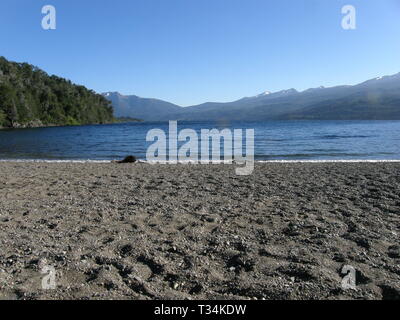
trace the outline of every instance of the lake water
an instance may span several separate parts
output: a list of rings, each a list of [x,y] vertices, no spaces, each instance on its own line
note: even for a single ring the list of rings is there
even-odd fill
[[[237,122],[231,123],[199,122],[182,122],[178,124],[179,130],[189,128],[194,129],[199,132],[203,129],[223,128],[238,129],[255,129],[255,160],[400,160],[400,121],[278,121],[276,122]],[[13,159],[22,160],[105,160],[120,159],[127,155],[133,154],[140,159],[145,159],[146,150],[152,143],[146,141],[146,135],[149,130],[159,128],[168,133],[168,123],[156,123],[144,122],[122,124],[43,128],[12,130],[0,130],[0,160],[7,160]]]

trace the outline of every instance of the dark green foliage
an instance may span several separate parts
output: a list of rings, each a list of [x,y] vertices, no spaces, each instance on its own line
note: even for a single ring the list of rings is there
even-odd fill
[[[68,80],[55,76],[50,76],[43,71],[31,65],[24,63],[9,62],[4,58],[0,56],[0,126],[7,127],[29,126],[35,123],[39,125],[71,125],[108,123],[113,121],[113,110],[109,101],[102,96],[82,86],[74,85]]]

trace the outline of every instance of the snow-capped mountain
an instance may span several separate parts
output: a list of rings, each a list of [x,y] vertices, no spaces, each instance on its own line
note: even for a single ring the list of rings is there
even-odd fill
[[[240,120],[251,121],[285,119],[400,119],[400,73],[390,76],[377,77],[356,85],[346,85],[326,88],[322,86],[300,92],[295,89],[282,90],[277,92],[266,91],[258,95],[241,99],[233,102],[223,103],[210,102],[199,105],[183,108],[167,102],[155,99],[146,99],[135,96],[126,96],[116,93],[104,93],[105,97],[112,101],[116,116],[123,117],[133,117],[145,120],[187,120],[202,121],[206,120],[223,121],[231,121]]]
[[[270,95],[272,93],[270,91],[266,91],[260,94],[255,96],[256,97],[259,98],[257,97],[262,97]]]

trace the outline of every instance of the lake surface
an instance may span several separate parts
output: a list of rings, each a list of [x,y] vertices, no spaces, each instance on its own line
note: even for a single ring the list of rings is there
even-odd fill
[[[201,122],[181,122],[177,125],[179,130],[188,128],[195,129],[198,133],[202,129],[255,129],[255,160],[400,160],[400,121],[277,121],[275,122],[239,122],[229,123]],[[149,130],[157,128],[161,129],[168,133],[168,123],[156,123],[145,122],[121,124],[42,128],[11,130],[0,130],[0,160],[105,160],[120,159],[127,155],[132,154],[141,159],[145,160],[146,150],[153,142],[146,142],[146,136]]]

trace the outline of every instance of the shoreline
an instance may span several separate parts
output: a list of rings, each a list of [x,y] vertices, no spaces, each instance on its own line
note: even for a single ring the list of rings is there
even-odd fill
[[[339,160],[255,160],[254,163],[257,164],[319,164],[327,163],[325,164],[342,163],[355,163],[353,164],[361,163],[400,163],[400,159],[398,160],[386,159],[378,160],[356,159],[346,160],[348,159],[341,159]],[[84,163],[91,164],[89,163],[98,164],[105,164],[112,163],[122,159],[102,160],[81,159],[71,160],[61,160],[33,159],[0,159],[0,163],[51,163],[80,164]],[[167,162],[155,162],[139,159],[138,159],[136,163],[137,164],[162,165],[200,165],[204,166],[211,165],[236,165],[240,163],[228,162],[222,160],[219,162],[202,163],[201,161],[196,162],[190,161]],[[130,165],[135,165],[134,163]]]
[[[98,126],[118,124],[137,123],[141,123],[145,121],[139,119],[135,120],[136,119],[128,120],[119,120],[119,118],[116,118],[112,121],[100,123],[95,123],[73,124],[44,124],[39,121],[41,120],[34,120],[30,123],[20,124],[19,123],[15,126],[8,127],[0,126],[0,130],[9,131],[15,130],[34,129],[59,128],[57,127],[75,127],[94,126]]]
[[[400,247],[398,243],[400,231],[400,163],[264,163],[257,163],[251,176],[236,176],[233,168],[226,165],[175,166],[139,164],[0,162],[0,247],[0,299],[132,299],[136,300],[163,299],[229,299],[326,300],[355,299],[379,300],[400,299]],[[42,290],[40,267],[44,263],[56,269],[56,290]],[[344,290],[341,285],[343,277],[341,270],[346,264],[356,268],[357,290]]]

